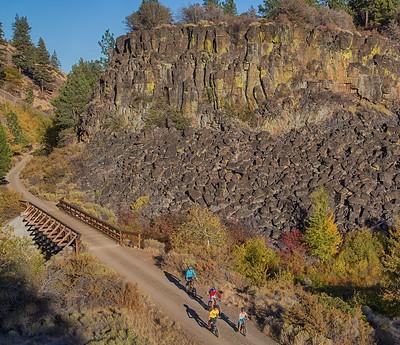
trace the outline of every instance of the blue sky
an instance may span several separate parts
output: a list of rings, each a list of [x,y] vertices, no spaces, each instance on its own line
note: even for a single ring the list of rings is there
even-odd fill
[[[50,53],[55,49],[61,61],[63,70],[68,72],[71,66],[78,61],[80,57],[88,60],[99,58],[100,50],[97,43],[106,29],[110,29],[116,37],[126,32],[123,19],[133,11],[137,9],[142,0],[0,0],[1,5],[0,20],[3,24],[7,38],[11,39],[12,31],[11,27],[16,14],[27,17],[32,29],[31,34],[33,40],[36,44],[40,36],[44,38]],[[180,8],[189,4],[203,1],[187,0],[161,0],[161,2],[170,7],[176,15]],[[238,12],[245,12],[252,4],[256,9],[261,0],[236,0]]]

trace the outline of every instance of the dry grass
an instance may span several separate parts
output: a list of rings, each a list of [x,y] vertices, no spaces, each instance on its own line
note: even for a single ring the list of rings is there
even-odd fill
[[[94,258],[87,254],[62,258],[54,258],[48,270],[47,279],[42,291],[52,295],[60,310],[68,311],[73,318],[85,318],[89,321],[96,321],[90,325],[85,338],[90,337],[94,333],[104,332],[100,326],[103,322],[109,330],[108,338],[122,338],[122,334],[128,339],[142,340],[146,344],[175,344],[190,345],[194,344],[182,331],[178,326],[164,315],[152,304],[150,300],[139,292],[136,286],[125,282],[117,274],[101,264]]]
[[[19,202],[22,197],[18,194],[9,190],[4,187],[0,187],[0,226],[4,225],[8,221],[9,221],[19,215],[23,211],[23,207]]]
[[[91,201],[93,197],[87,193],[80,191],[74,181],[74,161],[78,160],[82,150],[82,146],[78,144],[73,144],[65,147],[54,149],[50,155],[46,156],[35,156],[27,165],[22,173],[22,178],[29,189],[32,193],[44,199],[56,202],[63,199],[95,217],[103,220],[115,225],[117,224],[117,218],[113,211]]]
[[[46,118],[39,112],[31,108],[22,106],[14,105],[8,103],[0,104],[0,116],[3,117],[10,112],[14,112],[17,116],[18,121],[22,129],[23,134],[26,139],[30,143],[34,145],[38,145],[42,143],[46,130],[46,129],[50,124],[50,118]]]

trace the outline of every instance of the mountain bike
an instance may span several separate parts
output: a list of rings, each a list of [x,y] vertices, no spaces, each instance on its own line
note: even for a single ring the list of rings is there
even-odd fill
[[[197,294],[197,291],[194,285],[194,279],[192,279],[188,281],[186,285],[186,290],[189,296],[196,298]]]
[[[247,334],[246,321],[242,322],[239,328],[239,332],[244,336],[248,335]]]
[[[212,333],[217,337],[219,337],[219,331],[217,325],[217,321],[218,320],[214,319],[210,321],[210,328],[209,328],[211,333]]]

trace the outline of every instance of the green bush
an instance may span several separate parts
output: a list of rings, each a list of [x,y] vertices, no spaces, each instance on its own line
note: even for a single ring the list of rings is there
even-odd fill
[[[6,132],[3,126],[0,123],[0,177],[4,177],[8,171],[10,167],[11,161],[11,150],[8,141]]]
[[[340,234],[335,223],[333,212],[329,206],[328,193],[324,188],[320,188],[312,194],[313,203],[312,212],[308,220],[305,235],[305,241],[308,246],[310,254],[318,258],[323,262],[326,262],[331,259],[338,252],[338,248],[342,241]]]
[[[6,116],[7,126],[11,132],[14,138],[13,143],[14,144],[25,144],[28,142],[27,141],[24,135],[21,127],[16,114],[14,112],[10,112],[6,114]]]
[[[284,311],[283,316],[283,323],[279,338],[281,344],[316,344],[320,345],[337,344],[356,344],[369,345],[375,344],[373,337],[373,330],[363,319],[362,314],[359,308],[354,309],[347,306],[343,302],[325,295],[320,296],[311,294],[306,292],[299,292],[296,296],[296,302],[289,309]]]
[[[241,245],[236,247],[234,252],[235,258],[235,264],[236,270],[240,273],[252,284],[258,286],[264,285],[268,276],[276,270],[278,265],[279,259],[275,251],[272,249],[266,246],[265,240],[260,238],[251,238]]]
[[[4,187],[0,187],[0,227],[4,225],[8,221],[12,219],[22,212],[23,208],[20,203],[21,195],[13,192]]]
[[[227,242],[227,233],[225,228],[218,217],[208,210],[203,208],[197,207],[190,209],[183,224],[182,224],[172,236],[172,244],[175,249],[186,251],[194,251],[196,252],[204,250],[214,252],[219,252],[226,248]]]
[[[378,284],[382,277],[383,269],[381,260],[383,253],[383,245],[379,237],[373,234],[371,230],[367,229],[361,229],[347,235],[343,247],[335,261],[333,267],[333,275],[339,284],[344,285],[348,285],[362,287],[368,287]]]
[[[384,258],[384,270],[386,274],[385,287],[383,293],[383,297],[385,301],[389,303],[389,308],[391,313],[398,316],[400,315],[400,272],[400,220],[398,219],[393,227],[389,231],[389,236],[387,242],[387,253]]]

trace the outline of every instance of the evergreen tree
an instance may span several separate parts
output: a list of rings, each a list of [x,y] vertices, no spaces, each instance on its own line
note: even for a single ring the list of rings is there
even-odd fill
[[[203,6],[206,7],[220,7],[221,5],[220,1],[218,0],[203,0]]]
[[[104,70],[106,69],[111,60],[114,47],[115,47],[115,39],[113,34],[111,33],[109,29],[107,29],[103,35],[101,41],[98,42],[99,46],[100,46],[102,55],[99,61],[102,65]]]
[[[158,0],[143,0],[138,10],[134,12],[130,15],[126,17],[125,21],[127,28],[131,31],[142,29],[151,29],[159,25],[164,24],[168,24],[172,23],[172,17],[170,9],[160,4]]]
[[[318,258],[323,262],[325,262],[332,258],[337,252],[342,240],[334,220],[334,216],[329,204],[328,194],[324,188],[320,188],[312,195],[313,203],[311,216],[309,217],[305,235],[305,241],[309,248],[310,254]]]
[[[395,15],[399,9],[400,4],[400,0],[373,0],[375,1],[367,0],[349,0],[349,7],[354,14],[354,18],[356,23],[363,26],[367,28],[372,25],[380,25],[385,24],[395,17]]]
[[[259,12],[261,16],[266,17],[269,13],[270,15],[271,11],[275,9],[279,4],[279,0],[263,0],[263,4],[259,5]]]
[[[327,0],[323,2],[323,4],[331,9],[336,10],[342,10],[349,11],[349,6],[348,8],[349,2],[348,0]]]
[[[236,4],[234,0],[226,0],[223,4],[222,6],[225,14],[230,14],[228,15],[236,16],[237,14],[237,9]]]
[[[6,76],[4,68],[6,55],[5,49],[2,47],[0,47],[0,82],[5,79]],[[4,33],[1,21],[0,23],[0,45],[4,45],[7,43],[4,37]]]
[[[11,161],[11,150],[7,139],[7,135],[5,130],[2,124],[0,122],[0,178],[2,178],[5,176],[9,169]]]
[[[59,96],[52,102],[55,108],[55,118],[53,131],[50,145],[61,142],[67,130],[76,129],[80,119],[86,110],[95,86],[102,72],[102,68],[99,62],[87,62],[81,59],[78,64],[74,65],[71,72],[69,74],[66,81],[60,90]]]
[[[5,45],[7,42],[4,35],[3,25],[0,21],[0,45]]]
[[[42,92],[45,90],[52,91],[52,83],[55,81],[51,73],[51,69],[50,56],[45,44],[43,38],[39,38],[38,45],[35,51],[34,59],[35,57],[35,63],[33,73],[33,78],[36,84],[40,86]]]
[[[30,33],[31,28],[28,23],[27,17],[20,17],[17,15],[13,24],[13,36],[12,43],[16,49],[16,52],[13,57],[13,60],[16,66],[20,68],[23,72],[32,77],[33,72],[34,60],[34,46],[32,43]]]
[[[52,56],[51,54],[50,63],[51,65],[54,69],[59,70],[60,70],[61,66],[61,64],[58,58],[56,51],[54,49]]]

